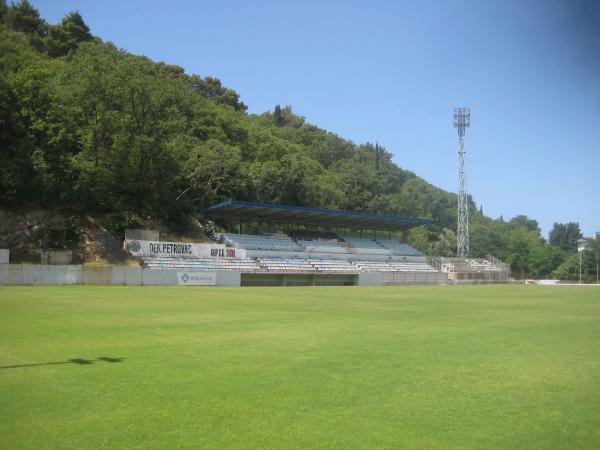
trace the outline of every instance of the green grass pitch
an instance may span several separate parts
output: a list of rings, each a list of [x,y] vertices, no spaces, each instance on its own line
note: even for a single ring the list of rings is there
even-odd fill
[[[493,286],[270,288],[113,287],[63,286],[59,287],[0,287],[0,449],[53,449],[298,448],[529,449],[591,449],[600,447],[600,289],[592,287]]]

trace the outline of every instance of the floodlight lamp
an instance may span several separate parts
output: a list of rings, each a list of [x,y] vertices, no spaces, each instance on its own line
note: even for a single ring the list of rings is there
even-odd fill
[[[470,127],[470,108],[465,107],[463,108],[455,108],[454,113],[454,127],[460,128],[463,127]]]

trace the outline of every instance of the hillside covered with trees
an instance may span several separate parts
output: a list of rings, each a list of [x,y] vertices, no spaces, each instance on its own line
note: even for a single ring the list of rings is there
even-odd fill
[[[237,92],[222,85],[218,78],[185,73],[184,68],[134,55],[93,35],[78,12],[70,12],[56,25],[48,24],[26,0],[9,5],[0,0],[0,206],[6,209],[34,207],[60,208],[77,213],[115,213],[135,223],[136,217],[156,217],[173,224],[185,223],[211,203],[230,198],[245,200],[425,217],[433,219],[433,225],[411,231],[406,238],[426,254],[452,256],[456,246],[456,195],[440,189],[393,163],[392,154],[381,145],[357,144],[313,125],[284,105],[259,115],[248,114]],[[508,221],[489,219],[471,199],[471,256],[492,254],[510,263],[515,274],[572,276],[570,262],[574,254],[573,241],[581,236],[577,224],[557,225],[556,240],[544,241],[536,221],[520,215]],[[564,238],[568,226],[569,240]]]

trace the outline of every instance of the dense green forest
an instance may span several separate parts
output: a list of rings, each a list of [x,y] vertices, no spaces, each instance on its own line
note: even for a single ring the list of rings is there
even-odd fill
[[[118,213],[126,217],[153,216],[174,224],[185,222],[212,203],[226,198],[426,217],[433,219],[433,225],[411,230],[406,239],[426,254],[452,256],[456,246],[456,195],[439,189],[393,163],[392,154],[380,145],[354,143],[308,123],[288,106],[278,106],[260,115],[248,114],[238,94],[213,77],[186,74],[183,68],[135,55],[93,36],[79,12],[70,12],[56,25],[48,24],[26,0],[10,5],[0,0],[0,206],[7,208],[39,207],[103,213]],[[492,254],[510,263],[515,275],[573,277],[573,258],[577,258],[576,241],[581,235],[577,224],[556,224],[549,242],[543,239],[537,222],[522,215],[507,221],[490,219],[470,200],[471,256]],[[584,272],[590,277],[595,276],[595,258],[591,252]]]

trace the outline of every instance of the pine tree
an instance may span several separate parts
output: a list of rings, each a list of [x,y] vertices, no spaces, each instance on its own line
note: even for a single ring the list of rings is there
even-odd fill
[[[44,37],[47,33],[47,24],[40,16],[38,11],[26,0],[22,0],[16,4],[13,3],[6,11],[5,20],[7,24],[11,29],[28,33],[34,33]]]
[[[75,11],[69,13],[64,17],[59,25],[50,27],[47,41],[48,53],[50,57],[58,57],[66,55],[68,52],[76,49],[78,45],[84,42],[93,40],[93,36],[90,32],[89,28],[85,23],[79,12]]]
[[[3,23],[8,9],[7,5],[5,0],[0,0],[0,24]]]

